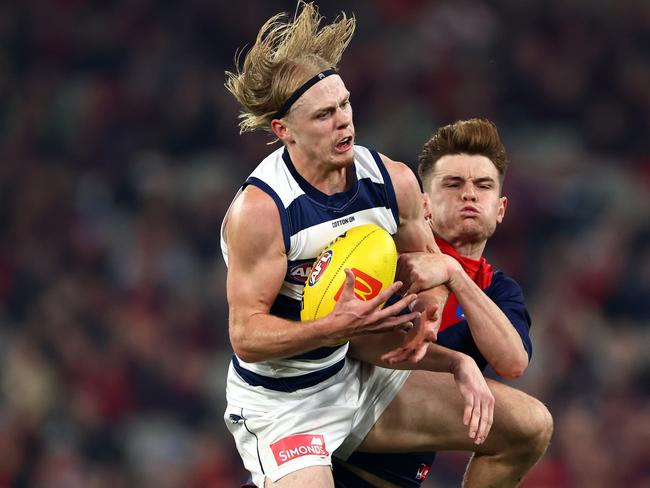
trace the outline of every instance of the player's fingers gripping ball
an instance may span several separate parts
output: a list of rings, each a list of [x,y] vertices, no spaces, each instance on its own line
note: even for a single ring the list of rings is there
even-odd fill
[[[393,283],[397,264],[397,252],[394,241],[389,233],[377,225],[367,224],[350,229],[327,246],[315,261],[304,287],[301,314],[301,320],[314,320],[325,316],[333,310],[343,291],[345,280],[345,269],[349,268],[355,276],[354,294],[357,299],[369,301]]]

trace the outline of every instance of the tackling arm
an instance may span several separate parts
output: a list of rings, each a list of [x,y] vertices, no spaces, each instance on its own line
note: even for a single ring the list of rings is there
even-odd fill
[[[434,255],[427,253],[410,253],[399,257],[398,276],[406,283],[410,283],[409,291],[416,292],[444,282],[451,288],[463,310],[474,340],[479,350],[498,375],[506,378],[515,378],[521,375],[528,365],[528,356],[521,339],[515,328],[501,308],[467,275],[459,263],[451,257],[443,254]]]
[[[469,436],[474,440],[475,444],[481,444],[485,439],[492,425],[494,412],[494,398],[481,371],[474,360],[466,354],[446,348],[435,343],[426,343],[425,352],[421,360],[416,364],[409,362],[402,362],[387,366],[393,369],[414,369],[452,374],[464,402],[463,424],[468,426]],[[360,340],[351,340],[348,355],[356,359],[380,366],[387,367],[386,363],[381,359],[405,334],[401,332],[388,333],[366,336]]]
[[[524,371],[528,365],[528,355],[523,345],[521,338],[503,311],[469,277],[462,269],[453,275],[448,283],[461,306],[475,342],[479,350],[498,375],[510,379],[519,377]]]

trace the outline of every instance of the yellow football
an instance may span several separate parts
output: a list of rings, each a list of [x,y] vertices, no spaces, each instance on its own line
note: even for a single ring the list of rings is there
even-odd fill
[[[370,300],[393,283],[397,264],[397,252],[393,238],[387,231],[374,224],[366,224],[349,230],[337,238],[325,248],[315,261],[304,287],[303,294],[301,316],[301,320],[314,320],[325,316],[333,310],[342,292],[345,280],[345,269],[349,268],[355,275],[355,296],[362,300]]]

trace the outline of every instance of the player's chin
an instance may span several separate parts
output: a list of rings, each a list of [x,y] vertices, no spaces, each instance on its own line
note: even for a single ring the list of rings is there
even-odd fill
[[[467,242],[477,242],[486,239],[487,235],[486,229],[482,226],[477,224],[477,222],[468,219],[463,222],[464,225],[459,229],[457,237]]]
[[[353,151],[349,151],[349,152],[341,154],[342,153],[336,153],[333,158],[333,160],[337,165],[342,166],[349,166],[353,164],[354,159],[354,155]]]

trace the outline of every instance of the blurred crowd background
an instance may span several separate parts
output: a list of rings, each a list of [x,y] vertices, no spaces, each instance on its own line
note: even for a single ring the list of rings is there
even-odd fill
[[[231,352],[228,338],[224,266],[218,247],[219,224],[238,185],[271,149],[267,134],[237,134],[237,106],[223,87],[225,69],[233,69],[236,49],[252,44],[259,27],[273,12],[294,12],[295,1],[164,1],[19,0],[0,2],[0,488],[233,487],[243,480],[242,464],[222,420],[225,373]],[[650,5],[647,1],[569,0],[348,1],[319,3],[329,21],[341,10],[356,14],[359,27],[339,69],[352,95],[358,141],[414,166],[421,146],[436,127],[464,118],[486,116],[497,123],[512,160],[504,192],[511,198],[507,218],[486,249],[490,261],[517,279],[525,291],[533,321],[534,354],[530,368],[514,385],[544,400],[555,417],[555,432],[550,449],[523,487],[650,487]],[[425,487],[458,486],[467,454],[445,454],[437,460]]]

